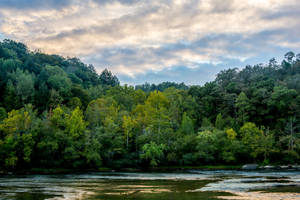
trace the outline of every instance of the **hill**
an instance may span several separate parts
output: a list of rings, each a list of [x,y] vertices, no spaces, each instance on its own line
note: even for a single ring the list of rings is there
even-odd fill
[[[29,51],[25,45],[11,40],[4,40],[0,46],[0,170],[14,170],[38,168],[96,169],[100,167],[111,167],[118,168],[125,167],[172,166],[233,165],[251,162],[283,164],[300,163],[300,55],[289,52],[285,54],[285,59],[279,64],[274,58],[266,65],[247,66],[241,70],[234,68],[218,73],[216,79],[201,86],[187,86],[183,83],[179,84],[167,82],[156,85],[145,84],[138,86],[120,86],[118,78],[106,69],[99,76],[92,65],[86,65],[76,58],[64,58],[60,56]]]

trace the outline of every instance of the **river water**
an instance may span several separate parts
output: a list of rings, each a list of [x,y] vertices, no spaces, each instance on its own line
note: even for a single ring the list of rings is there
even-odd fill
[[[15,176],[0,176],[0,200],[42,200],[46,199],[51,200],[128,200],[166,200],[231,199],[240,199],[295,200],[300,200],[300,171],[235,171],[221,170],[215,171],[191,170],[186,172],[174,173],[119,173],[119,172],[58,175],[37,175]]]

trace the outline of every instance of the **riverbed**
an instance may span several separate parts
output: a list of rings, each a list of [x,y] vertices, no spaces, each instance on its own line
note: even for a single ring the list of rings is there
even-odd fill
[[[108,172],[80,174],[52,175],[21,175],[0,176],[0,200],[86,200],[168,200],[229,199],[243,199],[288,200],[300,200],[300,171],[254,171],[220,170],[210,171],[200,170],[190,170],[190,171],[166,173],[136,173]]]

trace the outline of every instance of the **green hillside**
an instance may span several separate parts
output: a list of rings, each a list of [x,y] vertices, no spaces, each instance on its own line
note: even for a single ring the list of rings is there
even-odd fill
[[[38,168],[96,169],[101,167],[126,168],[145,168],[151,166],[189,166],[212,165],[235,165],[255,162],[265,164],[294,164],[300,161],[300,55],[289,52],[285,54],[285,59],[279,64],[272,58],[267,65],[246,66],[242,69],[233,68],[219,72],[216,79],[202,86],[187,86],[183,83],[178,84],[167,82],[156,85],[120,86],[119,79],[106,69],[99,76],[92,65],[86,65],[76,58],[64,58],[60,56],[29,51],[24,44],[9,40],[3,40],[0,45],[0,170],[20,170]]]

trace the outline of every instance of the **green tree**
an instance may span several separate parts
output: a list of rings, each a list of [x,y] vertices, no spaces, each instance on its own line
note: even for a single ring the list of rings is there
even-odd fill
[[[279,142],[283,148],[284,161],[286,162],[293,163],[297,163],[300,157],[299,155],[300,149],[300,133],[299,133],[297,128],[296,117],[290,117],[288,120],[285,131],[286,131],[286,135],[282,136],[279,138]]]
[[[294,115],[296,111],[295,108],[297,92],[293,89],[289,89],[285,87],[281,86],[276,86],[275,88],[274,86],[273,92],[271,96],[271,105],[278,109],[280,115],[277,117],[286,117],[289,115]]]
[[[17,167],[21,167],[23,164],[23,167],[31,161],[31,156],[34,143],[33,137],[36,127],[34,122],[35,118],[35,114],[32,110],[31,106],[27,106],[27,107],[20,110],[13,110],[8,113],[8,117],[1,122],[0,126],[0,130],[3,134],[3,139],[0,152],[5,155],[0,155],[3,159],[6,168],[13,169]]]
[[[65,127],[65,131],[69,134],[74,138],[78,138],[82,136],[83,135],[86,128],[87,124],[84,120],[83,118],[83,114],[79,107],[77,107],[71,114],[70,116],[67,116]]]
[[[100,126],[103,125],[104,121],[105,120],[107,116],[109,116],[114,120],[116,119],[118,114],[119,108],[117,105],[117,103],[111,98],[100,98],[90,102],[86,110],[86,119],[89,124],[90,127],[94,127],[95,128]]]
[[[86,163],[84,164],[92,168],[99,167],[102,165],[102,159],[100,153],[101,149],[101,145],[97,139],[96,137],[91,136],[87,139],[85,147],[84,154],[86,158]]]
[[[143,149],[143,154],[141,154],[141,158],[146,160],[149,161],[151,166],[154,167],[158,165],[160,159],[163,157],[164,153],[163,153],[165,146],[162,144],[158,145],[154,142],[150,142],[150,143],[144,145],[142,149]]]
[[[30,103],[34,94],[35,89],[34,88],[35,77],[34,75],[29,73],[26,71],[24,72],[18,68],[16,68],[18,69],[14,72],[9,75],[12,77],[12,78],[14,85],[16,95],[18,96],[23,104]]]
[[[123,122],[122,127],[123,128],[126,140],[126,146],[128,149],[129,142],[129,138],[132,137],[132,131],[135,125],[135,121],[129,116],[125,116],[124,114],[123,118]]]
[[[119,161],[119,160],[121,156],[124,151],[124,137],[121,131],[120,130],[121,126],[117,123],[116,119],[114,119],[110,116],[107,116],[104,121],[102,126],[101,126],[97,128],[96,129],[94,134],[98,136],[98,141],[101,145],[100,154],[103,161],[105,165],[110,166],[121,167]]]
[[[20,102],[18,102],[16,96],[16,92],[13,84],[11,80],[9,80],[6,86],[6,89],[4,97],[4,102],[5,106],[9,112],[11,110],[14,108],[19,108],[20,104]]]
[[[237,98],[236,102],[236,106],[238,110],[238,121],[242,124],[249,120],[249,115],[250,109],[251,107],[250,102],[248,98],[244,92],[241,92]]]
[[[68,106],[73,109],[76,109],[74,108],[78,107],[80,108],[82,105],[81,101],[78,97],[74,97],[70,99],[68,103]]]
[[[232,140],[236,139],[237,135],[237,133],[231,128],[232,129],[228,129],[226,130],[227,138],[231,140]]]
[[[257,127],[254,123],[248,122],[241,127],[240,132],[240,133],[242,137],[242,141],[249,149],[250,155],[255,159],[259,159],[260,156],[262,156],[265,162],[268,158],[269,154],[273,151],[275,151],[273,147],[274,147],[274,138],[272,134],[266,133],[262,130]]]
[[[205,117],[205,118],[202,119],[202,122],[201,127],[206,128],[212,127],[213,126],[209,119]]]
[[[197,136],[197,152],[198,160],[202,163],[215,163],[217,160],[217,155],[218,147],[219,145],[218,140],[221,136],[222,132],[218,130],[211,130],[213,131],[208,130],[204,130],[204,131],[199,132]]]
[[[275,144],[275,140],[274,135],[267,131],[268,132],[264,132],[262,136],[260,138],[258,142],[258,143],[257,147],[256,147],[254,152],[252,153],[254,157],[258,157],[259,155],[263,156],[263,163],[265,164],[269,164],[269,158],[270,154],[276,152],[277,150],[274,146]]]
[[[3,120],[7,117],[7,113],[5,108],[1,107],[0,108],[0,122]]]
[[[71,93],[71,88],[72,82],[69,78],[67,74],[68,73],[65,73],[61,67],[57,66],[55,66],[47,65],[41,73],[45,74],[45,78],[47,83],[50,88],[55,90],[55,91],[59,92],[59,95],[65,97],[69,96]]]
[[[151,92],[149,96],[145,102],[144,111],[145,120],[146,124],[146,130],[148,134],[154,141],[158,142],[162,142],[162,140],[169,140],[166,137],[170,131],[170,126],[171,126],[169,117],[168,112],[169,101],[168,100],[164,95],[164,94],[158,91],[153,91],[155,92]]]
[[[221,113],[219,113],[216,118],[215,125],[215,127],[221,130],[223,130],[225,126],[225,120],[223,118]]]
[[[183,134],[187,135],[190,134],[194,134],[194,125],[192,120],[186,113],[186,112],[183,114],[181,126],[181,131],[182,129]]]
[[[119,85],[119,81],[117,77],[112,74],[111,72],[106,69],[104,69],[102,73],[101,72],[99,79],[100,77],[100,82],[104,85],[115,86]]]

